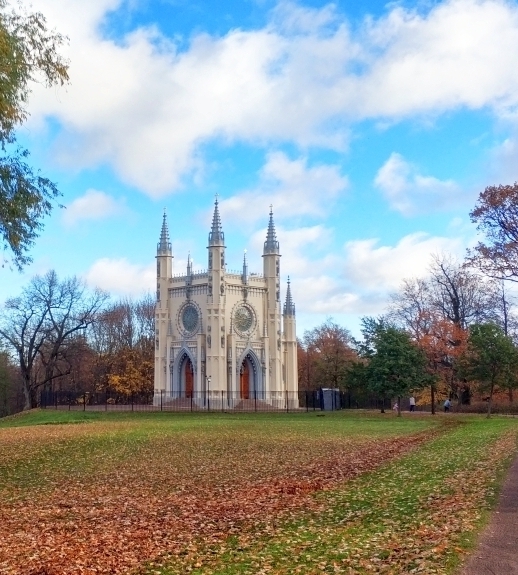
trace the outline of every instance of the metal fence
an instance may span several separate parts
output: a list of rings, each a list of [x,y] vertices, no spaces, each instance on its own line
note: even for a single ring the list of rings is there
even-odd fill
[[[390,400],[383,401],[374,396],[362,397],[354,397],[350,393],[337,390],[321,389],[322,390],[292,392],[282,391],[272,391],[243,397],[239,394],[222,391],[212,391],[208,393],[194,393],[183,397],[163,391],[157,394],[118,394],[111,392],[67,391],[42,391],[40,397],[40,407],[48,409],[95,411],[160,411],[183,412],[195,411],[222,412],[289,412],[312,411],[332,411],[344,409],[380,409],[383,405],[385,409],[390,409]]]

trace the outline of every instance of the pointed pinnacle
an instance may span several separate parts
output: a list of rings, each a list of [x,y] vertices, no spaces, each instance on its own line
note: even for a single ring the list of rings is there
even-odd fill
[[[219,206],[218,197],[216,194],[212,224],[211,230],[209,234],[209,246],[224,246],[224,234],[222,230],[221,220],[219,212]]]
[[[268,227],[266,240],[264,244],[263,254],[279,254],[279,243],[277,239],[273,217],[272,205],[270,208],[270,214]]]
[[[291,291],[291,284],[289,276],[287,282],[287,287],[286,298],[284,306],[283,313],[286,316],[290,316],[295,317],[295,307],[292,296]]]
[[[165,207],[164,209],[163,220],[161,229],[160,240],[157,246],[157,252],[161,254],[170,254],[172,250],[170,241],[167,221],[167,217]]]

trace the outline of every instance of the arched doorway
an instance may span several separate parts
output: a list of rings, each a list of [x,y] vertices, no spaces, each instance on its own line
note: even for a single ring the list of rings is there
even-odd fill
[[[240,374],[240,395],[241,399],[250,399],[250,367],[249,362],[246,357],[241,365]]]
[[[236,367],[236,394],[238,394],[240,399],[252,399],[261,400],[265,398],[263,380],[263,376],[261,368],[261,364],[257,356],[252,349],[249,348],[242,353]]]

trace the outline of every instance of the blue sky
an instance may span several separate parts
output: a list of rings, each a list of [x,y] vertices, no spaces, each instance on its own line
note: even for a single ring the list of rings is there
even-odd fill
[[[19,130],[19,140],[31,150],[33,163],[58,184],[66,210],[55,210],[32,252],[34,262],[23,274],[3,268],[0,299],[14,295],[32,275],[54,268],[61,276],[76,274],[119,297],[155,290],[154,261],[163,208],[167,208],[175,258],[175,273],[183,272],[189,251],[198,270],[206,267],[206,244],[214,196],[219,194],[230,269],[240,269],[244,248],[248,251],[250,271],[262,271],[261,252],[271,203],[281,246],[283,280],[290,274],[298,315],[298,335],[330,316],[356,333],[360,316],[382,314],[388,296],[407,277],[426,275],[431,254],[448,251],[460,258],[477,237],[468,215],[484,186],[518,180],[518,1],[466,0],[407,2],[280,2],[257,0],[218,2],[187,0],[39,0],[36,7],[46,15],[50,26],[69,36],[70,86],[48,90],[36,84],[29,104],[30,120]]]

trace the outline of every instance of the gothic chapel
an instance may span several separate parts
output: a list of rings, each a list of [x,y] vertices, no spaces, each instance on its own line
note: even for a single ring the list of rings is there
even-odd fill
[[[173,256],[165,212],[157,252],[156,347],[155,356],[155,401],[195,401],[198,408],[237,407],[245,400],[263,401],[277,408],[298,407],[298,382],[295,308],[288,279],[285,301],[282,316],[280,297],[280,252],[271,209],[263,256],[263,275],[249,273],[245,251],[242,273],[229,273],[226,268],[224,234],[216,198],[211,230],[208,239],[208,271],[193,273],[189,256],[185,274],[173,274]]]

